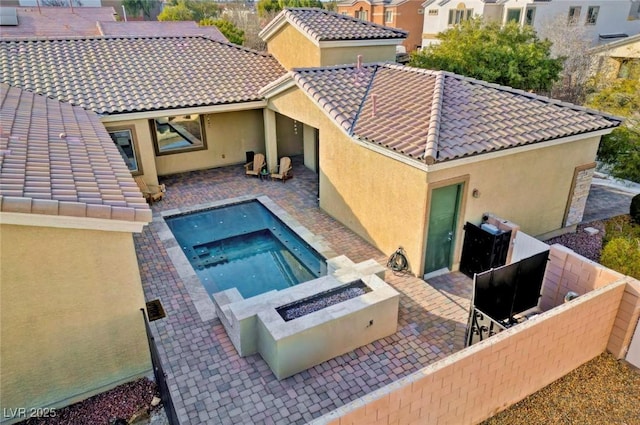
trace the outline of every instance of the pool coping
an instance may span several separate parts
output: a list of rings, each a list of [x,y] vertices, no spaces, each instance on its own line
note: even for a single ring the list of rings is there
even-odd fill
[[[207,292],[189,261],[166,223],[165,218],[177,216],[220,207],[252,201],[257,201],[286,225],[297,235],[327,260],[339,256],[323,237],[313,233],[285,210],[267,196],[251,196],[247,195],[233,198],[162,211],[153,217],[153,224],[156,228],[157,234],[186,289],[203,323],[218,318],[211,296]]]

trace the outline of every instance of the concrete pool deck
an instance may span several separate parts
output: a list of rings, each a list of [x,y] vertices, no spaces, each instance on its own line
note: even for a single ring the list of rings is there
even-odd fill
[[[160,299],[167,314],[165,318],[152,322],[151,326],[166,373],[173,401],[181,423],[190,424],[208,423],[225,424],[298,424],[308,422],[440,359],[462,348],[471,292],[471,280],[458,272],[431,279],[428,284],[417,278],[386,271],[385,278],[400,294],[399,320],[397,333],[280,381],[272,373],[265,361],[258,354],[243,358],[238,355],[218,318],[202,319],[192,300],[188,286],[175,268],[163,243],[160,222],[155,220],[141,234],[134,237],[146,300]],[[321,211],[317,204],[317,175],[301,165],[301,158],[293,158],[294,177],[285,183],[265,181],[245,176],[241,165],[174,175],[161,179],[168,189],[164,200],[153,205],[154,216],[159,218],[162,212],[242,196],[266,195],[312,232],[323,237],[335,252],[357,262],[373,259],[386,265],[387,256]]]

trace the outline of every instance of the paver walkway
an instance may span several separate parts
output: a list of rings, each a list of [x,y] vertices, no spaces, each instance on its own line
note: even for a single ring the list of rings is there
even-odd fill
[[[168,316],[151,324],[166,373],[175,406],[182,424],[294,424],[305,423],[334,409],[413,372],[462,348],[471,294],[471,281],[459,272],[429,280],[429,284],[412,276],[400,275],[387,271],[385,279],[401,293],[398,329],[397,333],[278,382],[260,356],[239,357],[217,318],[203,322],[169,258],[157,234],[157,224],[151,223],[135,240],[146,300],[160,298]],[[387,257],[355,234],[341,225],[319,209],[317,203],[317,175],[301,165],[301,158],[294,158],[294,178],[285,183],[246,178],[241,165],[174,175],[161,180],[168,187],[165,199],[152,207],[156,217],[160,211],[247,195],[267,195],[314,233],[322,235],[337,253],[346,255],[356,263],[372,258],[385,265]]]

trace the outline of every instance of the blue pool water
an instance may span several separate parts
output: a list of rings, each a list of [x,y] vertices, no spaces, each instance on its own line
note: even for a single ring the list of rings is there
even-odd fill
[[[165,218],[166,222],[195,270],[205,288],[210,295],[233,287],[237,288],[245,299],[272,290],[280,290],[321,276],[327,273],[325,259],[313,249],[258,201],[250,201],[212,209]]]

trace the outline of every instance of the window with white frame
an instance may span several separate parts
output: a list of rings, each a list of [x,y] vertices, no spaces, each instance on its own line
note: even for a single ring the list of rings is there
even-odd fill
[[[393,20],[393,11],[389,10],[388,10],[386,11],[385,12],[385,23],[391,23]]]
[[[362,6],[360,9],[355,12],[355,17],[358,19],[366,21],[368,20],[368,11],[363,9]]]
[[[459,24],[464,21],[471,19],[473,13],[473,9],[452,9],[449,12],[448,26],[449,24],[450,26]]]
[[[152,133],[154,137],[155,150],[157,155],[177,153],[187,151],[207,149],[201,116],[197,114],[191,114],[189,115],[173,116],[161,117],[151,120]]]
[[[515,22],[519,24],[521,19],[522,9],[520,8],[508,8],[506,12],[506,17],[505,22]]]
[[[568,20],[568,24],[571,25],[575,25],[579,20],[581,11],[581,7],[579,6],[575,6],[573,7],[569,7]]]
[[[600,7],[598,6],[589,6],[587,10],[587,14],[586,18],[585,25],[595,25],[597,21],[598,16]]]
[[[536,7],[527,7],[525,10],[524,24],[526,25],[533,26],[535,18]]]
[[[121,127],[112,127],[107,129],[107,131],[113,141],[126,164],[133,175],[137,175],[142,174],[142,167],[139,161],[138,156],[135,138],[135,130],[133,126],[123,126]]]

